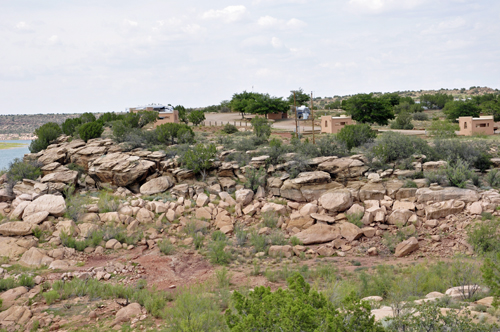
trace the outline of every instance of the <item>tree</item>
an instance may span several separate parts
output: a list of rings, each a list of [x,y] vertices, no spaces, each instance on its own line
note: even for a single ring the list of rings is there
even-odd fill
[[[243,120],[248,105],[251,100],[255,99],[255,97],[259,94],[251,92],[244,91],[241,93],[235,93],[232,97],[231,101],[229,102],[229,106],[233,111],[241,113]]]
[[[183,156],[181,161],[187,168],[191,170],[196,174],[201,173],[204,181],[208,170],[212,165],[213,160],[216,155],[216,146],[213,144],[205,145],[200,143],[196,145],[193,149],[189,149]]]
[[[178,111],[179,119],[180,121],[185,123],[186,124],[190,123],[187,117],[187,112],[185,107],[181,105],[176,105],[174,109]]]
[[[478,117],[480,114],[481,108],[472,101],[451,101],[447,103],[443,109],[443,113],[447,116],[447,118],[452,121],[457,122],[459,117]]]
[[[73,135],[75,132],[77,127],[82,123],[80,118],[69,118],[65,120],[62,125],[62,129],[63,133],[69,136],[73,136]]]
[[[303,92],[302,88],[299,88],[299,90],[296,90],[295,93],[295,103],[297,106],[306,105],[310,100],[310,95],[307,94]],[[289,95],[288,100],[289,105],[294,105],[294,94],[293,92]]]
[[[199,124],[205,120],[205,116],[203,111],[199,110],[195,110],[190,112],[187,117],[190,122],[195,126],[199,125]]]
[[[453,97],[454,96],[441,93],[437,93],[433,95],[429,94],[424,94],[420,96],[420,104],[425,107],[429,109],[442,109],[445,105],[448,102],[453,101]]]
[[[33,153],[38,152],[47,148],[50,143],[56,139],[62,134],[62,130],[60,126],[56,123],[52,122],[49,122],[36,129],[34,133],[37,137],[37,139],[32,141],[30,145],[29,150]]]
[[[179,139],[181,136],[185,141],[187,138],[186,134],[194,138],[194,134],[191,128],[185,124],[170,123],[166,123],[158,126],[155,130],[156,130],[158,140],[166,144],[175,144],[175,139]]]
[[[460,130],[459,125],[445,120],[433,120],[430,127],[428,129],[430,135],[435,137],[438,138],[451,138],[456,137],[456,135],[455,131],[459,131]]]
[[[103,127],[102,123],[98,121],[93,121],[95,122],[89,122],[82,125],[78,128],[78,133],[81,139],[85,141],[86,142],[90,139],[96,138],[100,137],[104,130]]]
[[[420,104],[414,104],[416,103],[411,104],[405,101],[393,107],[393,110],[395,114],[398,114],[402,112],[415,113],[424,111]]]
[[[96,118],[94,114],[89,112],[84,112],[80,117],[81,122],[82,124],[96,121]]]
[[[312,290],[310,286],[298,272],[291,277],[287,279],[288,289],[279,289],[273,293],[268,287],[257,287],[246,296],[236,291],[231,295],[234,302],[234,310],[228,309],[225,314],[227,324],[231,331],[241,332],[246,331],[277,331],[288,332],[303,331],[350,332],[383,332],[384,330],[379,324],[375,323],[374,318],[371,314],[370,307],[366,302],[360,303],[355,301],[351,298],[347,298],[339,312],[333,305],[322,293]]]
[[[265,115],[266,119],[269,113],[283,113],[288,112],[289,107],[289,103],[280,97],[272,97],[268,94],[257,94],[253,100],[249,101],[248,106],[247,104],[246,111],[249,113],[256,114]]]
[[[349,151],[354,147],[358,147],[366,143],[373,141],[377,135],[377,132],[371,129],[371,127],[367,124],[357,124],[355,125],[347,125],[340,130],[337,134],[337,138],[340,142],[344,143]]]
[[[136,113],[139,115],[138,127],[141,128],[143,128],[145,126],[150,123],[154,123],[158,118],[159,113],[156,111],[140,111]]]
[[[480,106],[482,110],[485,114],[493,115],[494,117],[494,121],[500,121],[500,97],[498,100],[494,100],[483,102]]]
[[[400,104],[400,99],[402,98],[398,95],[400,94],[393,92],[395,93],[386,93],[379,97],[380,98],[385,100],[390,103],[393,107]]]
[[[374,97],[372,93],[368,94],[357,94],[348,99],[343,106],[355,121],[362,123],[377,123],[380,125],[387,125],[389,120],[394,118],[394,115],[391,104],[385,99]]]
[[[270,122],[266,119],[261,117],[254,117],[251,121],[251,122],[253,129],[254,135],[258,136],[256,137],[267,139],[271,134],[271,126]]]
[[[400,112],[396,118],[395,121],[391,122],[390,128],[393,129],[401,129],[410,130],[414,128],[414,127],[412,123],[412,114],[408,112]]]

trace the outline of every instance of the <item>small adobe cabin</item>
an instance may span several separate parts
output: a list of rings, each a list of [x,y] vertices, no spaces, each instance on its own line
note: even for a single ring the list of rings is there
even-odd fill
[[[140,111],[157,111],[159,114],[158,118],[154,124],[154,128],[162,124],[169,123],[180,123],[179,118],[178,111],[171,106],[166,106],[159,104],[152,104],[154,105],[140,106],[128,109],[133,113]]]
[[[494,135],[495,125],[493,116],[480,116],[479,118],[467,117],[461,117],[458,119],[460,128],[459,135],[466,136],[472,136],[478,134],[490,135]]]
[[[348,117],[342,116],[338,117],[328,116],[322,116],[321,119],[321,133],[323,133],[334,134],[338,132],[347,125],[351,125],[355,123],[354,122],[350,116]]]

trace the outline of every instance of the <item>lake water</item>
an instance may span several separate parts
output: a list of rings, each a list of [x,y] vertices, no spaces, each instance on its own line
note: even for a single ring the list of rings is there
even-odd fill
[[[10,162],[16,158],[18,158],[22,159],[24,155],[25,154],[30,153],[29,148],[28,150],[29,144],[32,142],[29,140],[0,140],[0,142],[13,143],[23,143],[27,145],[19,148],[5,149],[0,150],[0,169],[2,169],[7,168]]]

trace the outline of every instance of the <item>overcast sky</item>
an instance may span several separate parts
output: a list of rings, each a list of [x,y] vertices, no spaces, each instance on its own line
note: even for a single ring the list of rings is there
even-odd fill
[[[198,0],[137,0],[0,0],[0,89],[1,113],[67,113],[91,111],[122,111],[126,108],[150,103],[177,104],[194,107],[216,104],[243,90],[269,93],[276,96],[286,96],[292,90],[300,87],[321,97],[365,92],[451,88],[478,86],[500,87],[500,0],[254,0],[250,1]]]

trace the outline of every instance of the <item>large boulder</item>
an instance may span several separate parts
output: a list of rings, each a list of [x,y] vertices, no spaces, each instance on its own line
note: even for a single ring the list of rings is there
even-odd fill
[[[348,241],[353,241],[359,238],[363,235],[363,231],[357,226],[349,222],[345,222],[339,225],[340,231],[341,236],[345,238]]]
[[[452,214],[456,214],[462,211],[465,207],[465,203],[461,201],[455,200],[450,200],[442,202],[438,202],[424,207],[425,211],[427,220],[434,219],[438,219]]]
[[[340,236],[340,229],[336,226],[332,226],[318,223],[300,232],[295,235],[304,245],[317,244],[333,241]]]
[[[305,172],[299,173],[297,177],[290,181],[294,184],[300,185],[311,184],[316,184],[327,183],[331,181],[331,177],[329,173],[321,171],[315,171],[311,172]]]
[[[27,216],[40,212],[45,211],[50,213],[48,214],[58,217],[62,216],[66,211],[66,205],[65,201],[63,197],[58,195],[53,195],[47,194],[49,195],[44,195],[37,198],[33,201],[29,203],[29,204],[25,209],[23,213],[23,220]]]
[[[7,257],[11,259],[16,258],[26,252],[28,248],[24,247],[17,243],[16,238],[10,237],[0,237],[0,251],[1,255]]]
[[[99,182],[108,183],[121,187],[126,187],[135,183],[139,183],[147,178],[148,175],[153,172],[156,167],[156,162],[146,160],[136,156],[120,152],[109,153],[93,161],[89,168],[88,173],[93,179]]]
[[[416,191],[416,197],[418,203],[424,203],[429,201],[438,202],[446,201],[451,200],[457,200],[462,201],[468,203],[472,203],[478,201],[481,195],[474,190],[468,189],[464,189],[453,187],[447,187],[440,190],[435,190],[428,188],[421,188]]]
[[[371,182],[366,184],[360,189],[359,193],[359,197],[360,201],[371,200],[383,200],[386,193],[386,189],[382,183],[371,183]]]
[[[387,219],[387,223],[394,225],[400,225],[404,226],[407,222],[409,218],[413,215],[413,212],[407,209],[396,209],[391,213]]]
[[[144,195],[151,195],[164,192],[174,186],[174,181],[168,176],[163,176],[151,180],[147,182],[140,187],[140,193]]]
[[[54,259],[46,255],[44,251],[40,249],[33,247],[27,251],[23,254],[19,262],[23,265],[34,267],[39,267],[43,265],[50,265],[50,264]]]
[[[42,183],[51,182],[58,182],[68,184],[76,184],[78,176],[78,172],[76,171],[69,170],[65,170],[60,172],[58,171],[45,175],[41,180]]]
[[[26,207],[29,205],[30,201],[22,201],[22,202],[18,204],[12,212],[11,211],[10,218],[12,220],[19,220],[21,217]]]
[[[197,198],[196,200],[196,204],[198,207],[202,207],[209,203],[210,200],[208,196],[204,193],[200,193]]]
[[[338,178],[356,178],[362,176],[370,167],[365,166],[363,162],[357,159],[347,158],[340,158],[327,161],[319,164],[317,170],[327,172]]]
[[[414,237],[409,238],[409,239],[402,242],[396,246],[395,252],[395,256],[398,257],[402,257],[406,256],[410,254],[419,248],[418,240]]]
[[[284,257],[288,258],[294,255],[293,254],[292,246],[288,245],[278,246],[280,245],[274,245],[269,247],[268,251],[268,255],[272,257]]]
[[[112,325],[114,325],[130,321],[132,318],[140,316],[142,314],[141,305],[138,303],[132,303],[117,311],[115,318],[115,319]]]
[[[254,195],[253,191],[249,189],[240,189],[235,192],[236,202],[243,204],[241,205],[244,206],[245,206],[251,203]]]
[[[0,227],[0,235],[9,236],[23,236],[27,235],[32,234],[32,229],[33,225],[29,223],[23,222],[6,222],[8,223],[1,224]]]
[[[342,190],[337,190],[324,193],[319,199],[319,203],[323,208],[328,210],[331,212],[341,212],[349,209],[353,202],[352,196],[350,190],[340,189]]]

